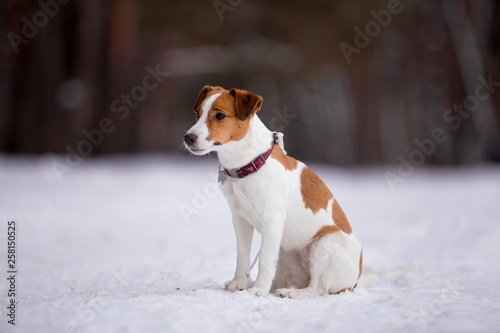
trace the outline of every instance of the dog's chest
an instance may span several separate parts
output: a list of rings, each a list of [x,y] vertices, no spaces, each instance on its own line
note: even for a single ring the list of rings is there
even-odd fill
[[[255,184],[242,179],[236,180],[237,181],[231,180],[227,181],[227,177],[226,180],[221,187],[227,201],[233,213],[241,216],[260,232],[261,230],[261,223],[262,219],[261,213],[265,208],[265,198],[260,194],[259,187]]]

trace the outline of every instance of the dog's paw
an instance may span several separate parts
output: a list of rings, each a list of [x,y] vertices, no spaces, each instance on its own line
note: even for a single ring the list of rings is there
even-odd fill
[[[227,281],[225,284],[225,289],[232,292],[240,290],[244,290],[248,288],[248,280],[240,280],[232,279],[234,280]]]
[[[293,288],[283,288],[285,289],[280,289],[276,290],[275,294],[280,297],[284,298],[299,299],[304,299],[311,298],[316,296],[321,295],[316,289],[312,288],[297,289]]]
[[[270,291],[259,288],[253,287],[249,289],[248,288],[248,293],[251,295],[259,297],[262,296],[267,296],[269,292]]]
[[[275,293],[276,295],[277,296],[283,298],[296,298],[296,289],[292,289],[284,288],[282,289],[277,289]]]

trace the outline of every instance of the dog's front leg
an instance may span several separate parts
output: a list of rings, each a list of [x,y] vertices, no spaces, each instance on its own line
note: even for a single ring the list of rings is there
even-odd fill
[[[237,240],[237,264],[234,279],[225,283],[225,289],[231,291],[242,290],[247,289],[250,275],[249,273],[251,244],[254,230],[252,226],[241,217],[234,215],[233,218],[233,224]]]
[[[284,227],[284,219],[280,218],[276,218],[264,222],[262,228],[262,234],[261,247],[259,257],[259,272],[253,288],[248,289],[249,293],[256,296],[265,296],[269,293],[276,271],[277,262],[279,257],[279,254]]]

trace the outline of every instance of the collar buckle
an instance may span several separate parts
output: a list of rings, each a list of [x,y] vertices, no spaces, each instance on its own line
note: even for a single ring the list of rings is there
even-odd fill
[[[240,178],[239,174],[238,174],[237,170],[233,169],[226,169],[224,168],[225,171],[230,177],[235,178]]]

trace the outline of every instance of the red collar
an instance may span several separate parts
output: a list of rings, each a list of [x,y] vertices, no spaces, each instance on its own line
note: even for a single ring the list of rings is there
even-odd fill
[[[224,173],[233,178],[243,178],[247,176],[252,173],[256,172],[264,165],[271,154],[275,144],[274,139],[271,144],[271,148],[264,153],[258,156],[248,164],[238,169],[229,169],[223,168]],[[219,179],[220,182],[223,182],[223,179]]]

